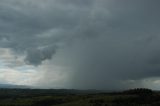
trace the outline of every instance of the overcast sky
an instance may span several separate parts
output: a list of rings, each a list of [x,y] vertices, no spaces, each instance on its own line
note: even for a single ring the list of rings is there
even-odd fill
[[[26,85],[36,86],[42,88],[64,88],[87,89],[123,89],[135,87],[148,87],[154,89],[160,89],[160,20],[160,0],[0,0],[0,83],[4,83]]]

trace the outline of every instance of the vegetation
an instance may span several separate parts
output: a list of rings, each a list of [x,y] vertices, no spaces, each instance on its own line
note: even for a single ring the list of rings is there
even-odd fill
[[[160,93],[149,89],[139,88],[135,89],[132,89],[121,92],[104,93],[97,91],[90,91],[72,90],[58,89],[60,90],[52,89],[45,90],[39,89],[0,89],[0,106],[159,106],[160,104]]]

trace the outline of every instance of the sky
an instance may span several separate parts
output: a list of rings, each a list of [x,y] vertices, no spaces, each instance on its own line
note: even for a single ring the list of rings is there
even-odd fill
[[[112,90],[133,88],[140,87],[145,87],[153,89],[160,89],[160,47],[159,49],[160,41],[160,9],[160,0],[0,0],[0,83],[7,84],[27,85],[42,88],[69,88],[78,89],[99,89]]]

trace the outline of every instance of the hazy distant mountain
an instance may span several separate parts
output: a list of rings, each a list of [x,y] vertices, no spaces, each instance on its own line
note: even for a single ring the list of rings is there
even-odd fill
[[[0,88],[31,88],[28,86],[22,85],[18,85],[8,84],[0,84]]]

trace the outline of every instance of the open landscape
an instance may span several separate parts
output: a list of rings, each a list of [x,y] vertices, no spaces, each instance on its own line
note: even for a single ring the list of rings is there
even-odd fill
[[[0,89],[0,106],[156,106],[160,105],[160,92],[155,91],[151,91],[150,89],[138,88],[140,89],[133,89],[120,92],[108,92],[93,90],[81,90],[57,89]]]
[[[0,0],[0,106],[160,106],[160,0]]]

